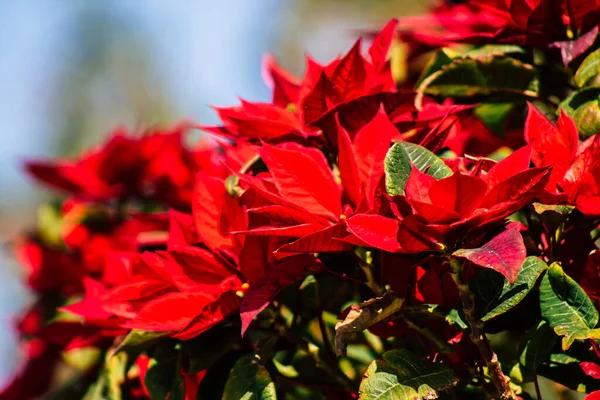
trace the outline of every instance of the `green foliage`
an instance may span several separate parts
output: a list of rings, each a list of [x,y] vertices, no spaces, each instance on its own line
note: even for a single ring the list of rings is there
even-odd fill
[[[594,329],[598,322],[599,317],[598,312],[586,293],[573,279],[566,275],[561,267],[557,264],[553,264],[543,278],[540,287],[540,306],[542,315],[550,327],[554,329],[556,334],[563,337],[562,344],[563,351],[569,349],[575,340],[580,340],[600,337],[600,330]]]
[[[152,400],[166,399],[173,400],[183,400],[185,395],[183,376],[179,373],[180,369],[181,357],[179,349],[180,345],[175,345],[171,342],[165,342],[156,348],[151,357],[144,381]]]
[[[556,343],[557,337],[550,326],[545,321],[541,321],[536,327],[527,332],[524,341],[524,345],[520,357],[520,364],[531,370],[535,370],[544,362],[548,359],[555,343]]]
[[[576,84],[580,87],[584,87],[597,77],[600,72],[600,49],[596,50],[588,55],[577,70],[574,79]]]
[[[252,353],[238,359],[230,373],[223,396],[223,400],[277,400],[274,384],[267,370]]]
[[[430,151],[418,145],[406,142],[399,142],[390,148],[385,159],[386,186],[388,194],[393,195],[403,195],[405,187],[413,166],[423,172],[439,180],[452,175],[452,171],[443,161]]]
[[[482,321],[486,321],[509,311],[518,305],[527,295],[533,289],[538,278],[548,267],[543,261],[536,257],[526,257],[518,276],[513,286],[504,276],[492,270],[484,270],[479,273],[475,279],[471,281],[470,286],[472,291],[476,296],[476,309]]]
[[[560,108],[569,116],[574,120],[577,125],[580,135],[585,138],[597,133],[600,129],[600,89],[596,88],[587,88],[574,92],[562,102],[560,104]]]
[[[360,385],[359,400],[415,400],[437,398],[437,392],[445,390],[454,385],[457,381],[449,367],[443,364],[428,361],[415,354],[403,349],[387,351],[369,366]]]
[[[486,96],[494,94],[508,94],[527,97],[535,97],[539,87],[538,73],[532,65],[524,63],[513,58],[502,56],[478,55],[477,58],[457,58],[423,80],[417,88],[417,92],[425,95],[462,98],[476,96]]]

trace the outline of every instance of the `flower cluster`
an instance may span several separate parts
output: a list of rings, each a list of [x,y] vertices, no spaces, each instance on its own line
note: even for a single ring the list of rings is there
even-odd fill
[[[437,6],[428,16],[394,19],[372,37],[365,52],[361,39],[344,55],[323,66],[309,57],[302,80],[281,68],[271,56],[265,58],[263,73],[273,97],[269,103],[245,101],[233,107],[215,107],[222,125],[201,126],[190,123],[132,133],[119,127],[103,145],[74,160],[28,161],[24,167],[33,178],[66,196],[61,200],[41,207],[38,226],[19,237],[15,250],[37,302],[17,321],[25,360],[0,395],[0,399],[32,399],[51,394],[57,398],[115,399],[376,398],[426,399],[448,390],[457,398],[529,398],[522,385],[534,381],[539,399],[538,374],[574,389],[589,392],[600,389],[599,311],[600,307],[600,256],[596,243],[600,229],[600,121],[597,39],[600,5],[587,1],[475,0]],[[509,331],[512,336],[506,343],[492,345],[485,334]],[[206,132],[197,144],[188,145],[187,134],[195,128]]]

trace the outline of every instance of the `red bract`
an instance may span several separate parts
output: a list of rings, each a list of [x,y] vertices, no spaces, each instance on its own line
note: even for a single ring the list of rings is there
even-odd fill
[[[401,20],[401,38],[409,42],[408,55],[397,37],[398,21],[390,21],[364,53],[359,39],[348,53],[322,66],[308,57],[305,75],[299,80],[281,68],[271,56],[265,58],[262,75],[273,93],[270,102],[241,101],[240,106],[215,108],[222,122],[189,148],[184,144],[189,123],[166,130],[153,129],[137,137],[119,128],[105,144],[74,161],[29,162],[26,169],[38,179],[70,195],[69,199],[40,208],[38,225],[17,242],[17,253],[37,299],[16,324],[27,358],[0,396],[12,400],[48,397],[132,399],[261,398],[330,398],[371,400],[382,396],[516,399],[521,379],[507,378],[506,371],[523,371],[523,377],[545,376],[571,388],[597,390],[600,281],[600,258],[596,243],[600,235],[600,139],[594,134],[581,143],[576,126],[590,135],[597,118],[598,53],[591,52],[576,73],[573,67],[596,39],[599,12],[595,1],[509,0],[470,1],[440,6],[430,17]],[[486,334],[509,332],[521,354],[496,353]],[[437,52],[422,72],[416,52],[459,42],[471,44]],[[528,98],[546,112],[560,115],[555,125],[530,104],[526,122],[521,107]],[[572,62],[557,67],[557,46]],[[73,382],[62,382],[63,369],[73,372]],[[420,75],[415,91],[405,89]],[[514,42],[520,46],[481,46]]]
[[[85,200],[103,201],[133,197],[141,199],[149,199],[185,209],[190,203],[195,174],[199,168],[219,175],[223,167],[214,156],[214,145],[196,152],[186,149],[183,143],[183,136],[190,126],[183,124],[167,130],[152,130],[137,138],[123,128],[114,131],[109,141],[100,148],[89,153],[78,160],[71,161],[45,162],[33,161],[26,164],[28,172],[47,185],[66,192]]]
[[[562,112],[555,126],[531,104],[525,127],[525,138],[533,146],[532,160],[537,167],[552,166],[552,170],[546,188],[551,194],[557,195],[553,201],[567,200],[585,214],[594,215],[600,215],[600,188],[597,181],[600,177],[600,139],[596,134],[579,144],[577,129],[573,120]]]
[[[127,281],[108,290],[100,288],[94,292],[87,291],[85,301],[63,308],[93,324],[114,325],[129,329],[138,329],[147,331],[170,332],[174,337],[187,338],[195,336],[221,321],[239,306],[240,298],[235,294],[241,287],[241,281],[223,262],[208,252],[198,248],[189,247],[165,252],[147,253],[134,257],[130,262]]]
[[[351,231],[360,239],[371,245],[389,251],[392,247],[388,243],[392,240],[394,231],[397,242],[397,252],[416,252],[432,249],[441,249],[447,246],[453,247],[465,238],[469,232],[500,222],[534,199],[546,183],[550,172],[549,168],[529,168],[530,147],[525,147],[493,166],[484,174],[478,168],[471,171],[456,170],[448,177],[437,180],[433,177],[414,168],[406,182],[406,195],[398,198],[398,220],[385,219],[378,222],[382,217],[378,216],[366,216],[358,220],[352,218],[347,221]]]
[[[598,10],[600,5],[597,1],[573,0],[562,0],[558,1],[542,0],[529,1],[519,0],[470,0],[459,4],[451,5],[445,4],[433,10],[431,16],[401,19],[399,26],[415,28],[406,38],[437,47],[441,47],[450,43],[462,42],[473,43],[511,43],[523,45],[545,46],[558,42],[572,40],[597,27],[600,17]],[[592,38],[587,47],[594,43]],[[426,26],[425,32],[420,28]],[[434,28],[441,29],[441,33]]]
[[[306,71],[303,79],[299,80],[279,67],[271,56],[266,58],[263,73],[266,81],[273,91],[273,104],[253,103],[242,100],[241,105],[236,107],[219,107],[215,108],[223,123],[221,127],[201,127],[209,132],[235,139],[256,140],[279,142],[289,139],[297,141],[319,134],[319,129],[331,123],[334,113],[347,107],[351,110],[360,110],[368,122],[375,114],[382,100],[386,103],[388,109],[401,109],[407,111],[413,106],[403,105],[406,95],[395,96],[396,86],[393,80],[387,58],[394,35],[397,21],[392,20],[374,40],[368,51],[369,59],[362,55],[360,39],[345,56],[323,66],[308,57]],[[335,135],[332,140],[329,145],[335,145]],[[332,135],[331,131],[326,133],[327,136]]]

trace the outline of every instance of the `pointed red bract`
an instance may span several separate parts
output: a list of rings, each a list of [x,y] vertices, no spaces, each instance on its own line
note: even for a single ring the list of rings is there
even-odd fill
[[[507,226],[506,230],[479,248],[475,249],[460,249],[454,252],[453,256],[467,259],[477,265],[487,268],[493,269],[506,277],[511,284],[515,282],[526,257],[526,249],[521,235],[519,231],[519,224],[512,223]]]
[[[277,264],[271,265],[266,270],[264,275],[251,285],[245,293],[240,309],[242,324],[242,334],[243,336],[253,319],[264,309],[268,306],[281,289],[304,277],[310,273],[316,272],[319,267],[319,265],[314,257],[309,255],[287,257]]]

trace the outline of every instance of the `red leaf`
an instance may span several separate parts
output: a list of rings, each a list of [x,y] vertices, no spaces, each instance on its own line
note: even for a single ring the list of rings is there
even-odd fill
[[[263,60],[263,77],[269,87],[273,90],[272,101],[273,103],[286,108],[288,104],[296,104],[298,100],[300,89],[300,85],[297,79],[288,72],[282,69],[277,63],[275,59],[272,55],[266,55]]]
[[[277,252],[305,253],[324,252],[333,252],[346,251],[355,247],[348,243],[335,239],[340,239],[347,235],[346,224],[342,222],[300,238],[292,243],[284,245],[277,250]]]
[[[214,301],[214,296],[206,293],[170,293],[157,298],[145,304],[140,310],[135,318],[123,325],[130,329],[136,329],[159,332],[178,331],[186,327],[191,321],[195,317],[203,312],[204,308]]]
[[[379,32],[373,41],[368,51],[372,63],[376,70],[379,71],[385,67],[387,62],[387,57],[393,40],[395,36],[398,23],[398,19],[394,18]]]
[[[277,227],[279,226],[265,226],[243,231],[234,231],[230,233],[233,235],[243,235],[266,236],[298,237],[306,236],[323,229],[323,225],[310,223],[308,224],[303,224],[291,226]]]
[[[261,157],[271,172],[276,186],[282,197],[304,208],[311,213],[328,217],[336,221],[341,214],[340,190],[328,166],[325,157],[318,151],[300,146],[272,146],[264,144],[260,151]]]
[[[271,265],[266,271],[264,275],[251,285],[249,289],[245,292],[240,309],[242,324],[242,336],[245,333],[251,322],[263,309],[267,307],[280,290],[305,276],[309,273],[316,271],[318,268],[317,260],[312,256],[308,255],[299,255],[301,256],[287,257],[275,265]]]
[[[492,208],[503,203],[516,202],[520,204],[519,208],[523,206],[536,196],[546,184],[550,175],[551,169],[548,167],[544,168],[531,168],[521,172],[500,183],[495,186],[487,193],[483,202],[480,207]]]
[[[362,199],[360,182],[358,171],[357,158],[350,138],[347,131],[340,125],[336,115],[336,120],[338,127],[338,163],[343,186],[347,195],[354,204],[358,205]]]
[[[272,221],[288,225],[311,224],[327,224],[327,220],[318,216],[313,216],[303,211],[286,206],[276,205],[269,205],[267,206],[247,209],[247,212],[253,215],[258,215]]]
[[[348,231],[367,244],[372,247],[381,249],[385,251],[392,252],[400,250],[400,245],[397,239],[399,224],[398,220],[389,218],[379,215],[358,214],[350,218],[346,222]]]
[[[528,114],[525,125],[525,140],[532,145],[532,150],[531,159],[538,168],[553,165],[548,184],[548,189],[552,191],[556,191],[556,185],[561,182],[574,158],[578,147],[579,142],[577,129],[572,119],[562,112],[556,127],[534,106],[530,104]]]
[[[580,363],[580,367],[584,372],[585,374],[595,379],[600,379],[600,365],[590,362],[582,362]]]
[[[358,132],[354,138],[354,148],[357,162],[359,178],[365,190],[365,194],[368,204],[372,207],[374,203],[375,191],[384,173],[384,159],[389,148],[392,137],[399,135],[398,131],[390,121],[383,108],[382,107],[373,119],[362,128]]]
[[[336,102],[336,94],[332,83],[327,76],[324,71],[321,71],[319,78],[310,92],[301,101],[301,108],[304,124],[310,125],[319,120]]]
[[[595,391],[591,393],[586,396],[585,400],[600,400],[600,389],[599,391]]]
[[[506,277],[511,284],[515,282],[519,273],[526,256],[526,249],[521,235],[519,231],[519,224],[512,223],[507,226],[506,230],[485,244],[481,248],[471,249],[461,249],[454,252],[452,256],[464,258],[480,266],[493,269]]]
[[[560,49],[563,63],[566,65],[570,64],[572,60],[585,53],[593,44],[598,34],[598,26],[596,26],[588,32],[574,40],[562,41],[551,43],[551,46]],[[597,9],[597,4],[593,6]],[[595,4],[595,1],[591,2]],[[590,10],[586,10],[587,13]]]
[[[517,150],[501,161],[490,168],[485,178],[489,189],[493,188],[497,184],[504,181],[521,172],[529,168],[531,151],[531,146],[525,146]]]
[[[367,71],[365,65],[365,61],[361,53],[361,40],[359,39],[352,48],[340,61],[330,78],[334,88],[338,94],[338,102],[346,101],[357,97],[362,93],[367,77]]]
[[[192,207],[193,211],[194,222],[199,236],[206,245],[212,249],[229,248],[233,246],[234,242],[234,238],[223,235],[219,228],[221,216],[221,208],[227,195],[223,181],[217,178],[211,177],[201,171],[197,175]]]
[[[215,300],[206,306],[198,315],[194,316],[186,326],[178,332],[172,335],[172,337],[182,340],[189,340],[224,320],[228,316],[234,313],[239,307],[242,301],[234,291],[226,291]]]
[[[596,305],[596,307],[600,308],[600,250],[593,250],[588,256],[582,272],[582,277],[578,281],[581,286]],[[572,242],[575,244],[578,242]]]
[[[451,109],[442,119],[439,123],[436,124],[427,134],[423,139],[420,144],[421,146],[426,148],[432,152],[435,153],[439,152],[444,146],[446,140],[454,124],[458,121],[455,117],[450,120],[447,120],[448,115],[453,111]]]
[[[487,190],[487,186],[484,180],[478,177],[466,175],[456,172],[450,176],[439,180],[432,183],[429,192],[429,197],[432,204],[439,207],[456,212],[460,216],[465,217],[478,207],[482,200]]]

